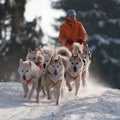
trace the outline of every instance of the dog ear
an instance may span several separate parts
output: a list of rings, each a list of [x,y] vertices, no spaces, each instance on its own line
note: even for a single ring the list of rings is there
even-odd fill
[[[55,49],[54,54],[54,56],[57,57],[58,55],[57,56],[57,51]]]
[[[40,51],[43,56],[45,56],[45,53],[43,49],[42,50],[42,47]]]
[[[50,59],[50,62],[48,63],[52,64],[54,61],[54,57],[53,55]]]
[[[28,52],[31,53],[32,51],[32,49],[30,48],[28,48]]]
[[[41,55],[41,50],[39,48],[35,48],[35,51],[40,53]]]
[[[84,63],[83,62],[83,61],[81,56],[82,55],[78,53],[78,58],[79,56],[80,62]]]
[[[91,59],[92,54],[89,50],[89,54],[88,52],[89,56],[89,59]]]
[[[58,61],[61,63],[62,63],[62,59],[59,55],[58,57]]]
[[[23,62],[23,60],[21,59],[19,61],[21,65]]]
[[[31,61],[30,60],[29,62],[30,68],[32,65]]]

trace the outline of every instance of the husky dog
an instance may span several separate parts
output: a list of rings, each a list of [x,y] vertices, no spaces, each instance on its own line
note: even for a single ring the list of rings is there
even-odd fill
[[[84,88],[87,84],[87,78],[89,75],[89,67],[91,63],[91,52],[89,51],[87,45],[85,48],[84,46],[83,53],[82,52],[81,56],[83,60],[84,66],[83,65],[82,76],[82,85]]]
[[[26,58],[26,60],[29,60],[34,62],[39,68],[43,70],[44,57],[39,49],[36,48],[36,50],[31,50],[33,49],[29,48],[28,51]],[[45,90],[44,86],[45,87],[42,77],[44,75],[42,74],[38,81],[37,93],[37,97],[39,97],[39,93],[41,90],[42,88],[43,96],[45,96],[46,95]],[[38,101],[37,101],[38,103],[40,102]],[[38,98],[37,100],[39,100]]]
[[[73,52],[76,52],[74,53],[79,52],[82,58],[84,65],[83,64],[82,77],[82,86],[85,87],[87,83],[87,77],[89,73],[88,72],[91,61],[91,53],[88,49],[88,45],[83,46],[78,43],[74,43],[73,46]]]
[[[67,60],[66,58],[57,54],[54,54],[51,58],[50,62],[49,63],[46,67],[45,72],[46,87],[47,95],[48,99],[51,99],[51,87],[53,90],[55,95],[56,101],[56,105],[59,105],[60,91],[61,93],[63,82],[64,84],[64,77],[65,69],[68,67],[64,65],[68,65],[64,63],[63,62]]]
[[[32,99],[31,98],[34,92],[38,85],[38,79],[40,78],[41,74],[41,69],[31,61],[23,61],[21,58],[20,60],[20,64],[18,69],[18,73],[19,73],[22,84],[23,85],[24,95],[25,99],[28,95],[28,99]],[[29,93],[29,83],[32,84],[32,87]],[[36,97],[36,103],[38,101]]]
[[[74,42],[72,48],[73,46],[72,52],[74,53],[78,53],[76,52],[82,53],[83,51],[83,47],[84,49],[83,43],[82,45],[76,42]]]
[[[54,52],[54,49],[48,46],[42,46],[44,47],[40,48],[41,53],[44,57],[43,70],[42,74],[42,78],[44,89],[46,85],[45,74],[45,69],[48,64],[49,63],[52,56]]]
[[[70,59],[69,59],[70,61],[70,65],[67,71],[66,72],[66,78],[65,76],[66,80],[66,84],[68,87],[69,91],[72,91],[72,88],[71,83],[73,82],[75,86],[75,95],[79,94],[78,93],[78,92],[80,85],[81,77],[82,75],[83,63],[82,59],[79,53],[72,53],[72,55]]]
[[[62,61],[65,67],[65,73],[70,65],[70,61],[69,60],[72,55],[73,54],[69,51],[70,50],[65,47],[60,47],[56,49],[54,53],[55,54],[60,55],[62,59]]]
[[[34,50],[34,51],[30,48],[29,47],[28,52],[26,56],[26,60],[28,60],[32,61],[38,66],[41,68],[44,62],[44,58],[39,49]]]

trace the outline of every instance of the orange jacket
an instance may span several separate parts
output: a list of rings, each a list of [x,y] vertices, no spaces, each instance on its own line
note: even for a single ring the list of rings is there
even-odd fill
[[[59,39],[62,43],[63,46],[66,46],[70,51],[72,48],[72,47],[73,42],[77,42],[80,38],[82,41],[83,44],[85,42],[87,38],[87,34],[85,29],[81,23],[76,20],[71,24],[69,24],[67,20],[61,25],[60,29],[59,38]],[[68,41],[69,43],[69,40],[72,41],[72,44],[67,44]]]

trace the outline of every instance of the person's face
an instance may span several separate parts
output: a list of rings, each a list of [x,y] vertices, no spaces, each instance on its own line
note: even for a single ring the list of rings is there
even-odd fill
[[[70,15],[66,17],[68,18],[67,19],[72,22],[75,20],[76,16],[74,15]]]

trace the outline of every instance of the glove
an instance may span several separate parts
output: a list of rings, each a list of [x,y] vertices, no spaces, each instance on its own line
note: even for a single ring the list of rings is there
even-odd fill
[[[82,39],[78,39],[77,42],[81,44],[83,44],[84,43]]]
[[[67,40],[66,43],[66,45],[72,45],[73,43],[73,41],[71,40]]]

